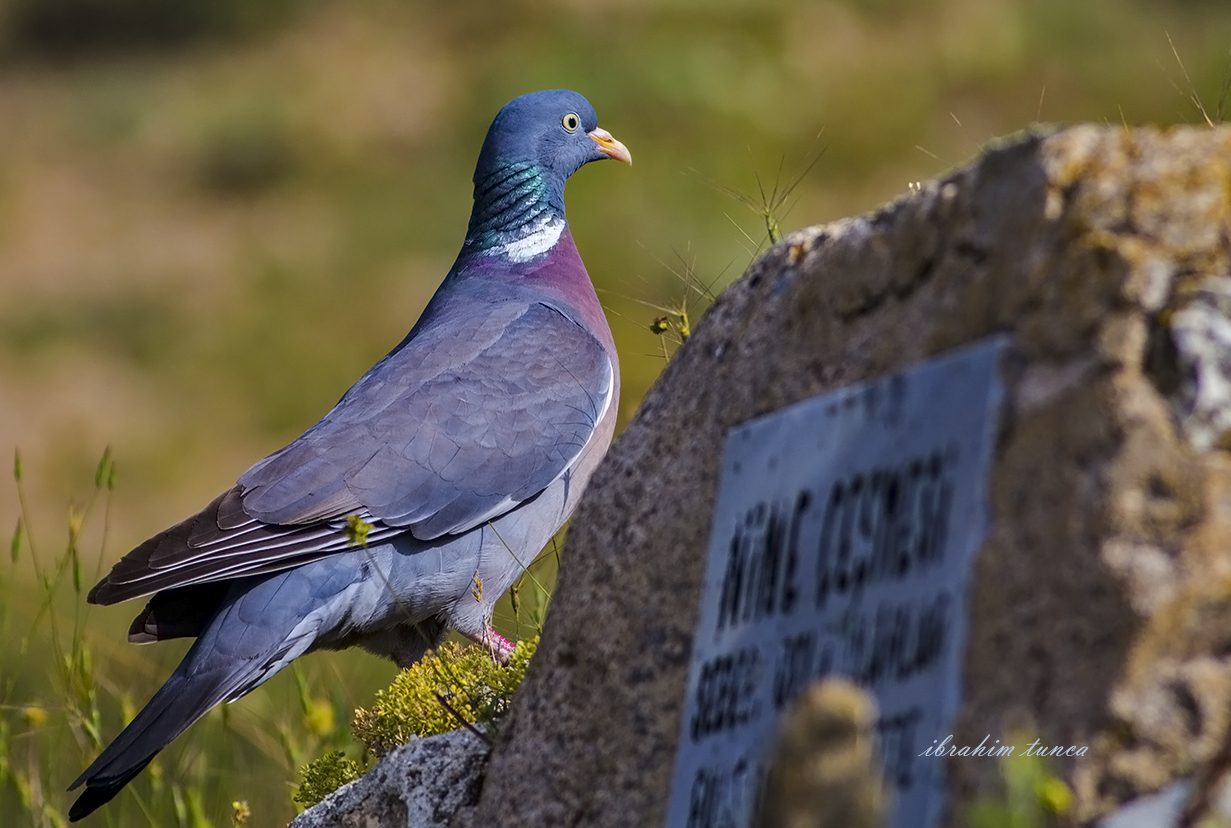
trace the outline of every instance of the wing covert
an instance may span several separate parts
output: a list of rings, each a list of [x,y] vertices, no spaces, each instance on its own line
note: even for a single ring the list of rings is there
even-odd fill
[[[500,515],[543,490],[575,461],[610,404],[615,379],[611,360],[596,339],[558,311],[537,302],[491,317],[472,331],[469,350],[455,346],[451,360],[443,355],[452,344],[447,336],[425,336],[392,353],[359,381],[327,416],[297,440],[253,466],[234,487],[192,517],[150,539],[126,555],[90,593],[91,602],[108,604],[166,589],[276,571],[353,547],[344,518],[354,514],[371,525],[366,542],[376,544],[409,530],[423,541],[464,531]]]
[[[322,421],[284,449],[256,465],[240,478],[245,513],[267,523],[304,525],[363,510],[388,526],[406,527],[421,540],[464,531],[539,493],[567,468],[583,449],[610,403],[614,379],[612,362],[599,342],[582,327],[548,305],[534,303],[502,316],[499,330],[481,327],[464,343],[437,326],[378,364]],[[453,347],[464,356],[452,361],[442,359],[442,350]]]

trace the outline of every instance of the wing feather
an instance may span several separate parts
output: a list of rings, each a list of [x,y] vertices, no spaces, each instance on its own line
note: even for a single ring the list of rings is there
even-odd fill
[[[275,571],[346,550],[355,544],[346,519],[356,515],[370,526],[367,543],[380,542],[409,531],[423,541],[469,530],[535,496],[570,467],[592,436],[611,401],[615,366],[597,339],[554,307],[534,302],[500,308],[477,322],[463,314],[438,314],[434,324],[418,330],[364,376],[320,422],[290,445],[261,461],[199,513],[148,540],[126,555],[90,593],[92,603],[111,603],[165,590]]]
[[[503,328],[493,338],[490,325],[480,326],[469,336],[437,327],[426,333],[419,346],[393,353],[348,393],[331,414],[299,439],[239,478],[246,512],[262,521],[284,524],[310,523],[365,509],[385,524],[405,527],[424,541],[457,531],[507,497],[518,503],[541,491],[573,461],[594,432],[613,387],[613,364],[597,339],[562,313],[542,303],[530,303],[503,317]],[[441,360],[441,351],[452,348],[467,357],[450,364]]]

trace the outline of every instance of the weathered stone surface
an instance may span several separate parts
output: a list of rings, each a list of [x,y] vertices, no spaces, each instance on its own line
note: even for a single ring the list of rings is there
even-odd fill
[[[1193,786],[1190,781],[1184,780],[1173,783],[1160,791],[1136,799],[1101,818],[1097,823],[1098,828],[1183,828],[1194,824],[1185,822],[1186,812],[1192,803]],[[1231,824],[1231,787],[1224,784],[1220,790],[1211,791],[1212,795],[1202,812],[1208,821],[1198,823],[1198,828],[1212,828]]]
[[[437,736],[414,740],[389,752],[363,777],[341,788],[317,805],[300,814],[291,824],[291,828],[445,828],[456,813],[476,804],[489,751],[488,745],[469,731],[459,730]]]
[[[1231,366],[1225,308],[1231,295],[1231,130],[1083,128],[1022,135],[991,149],[978,162],[866,216],[799,231],[772,249],[721,296],[663,375],[593,481],[572,524],[560,579],[541,644],[493,757],[473,826],[653,826],[663,824],[723,437],[732,424],[995,333],[1011,333],[1016,347],[1005,380],[1008,396],[988,496],[993,524],[976,563],[962,711],[954,742],[973,745],[1026,723],[1049,744],[1092,746],[1089,756],[1057,768],[1075,788],[1077,817],[1087,821],[1197,768],[1197,788],[1214,789],[1225,765],[1231,704],[1231,460],[1227,455]],[[995,763],[951,760],[953,810],[998,786]]]

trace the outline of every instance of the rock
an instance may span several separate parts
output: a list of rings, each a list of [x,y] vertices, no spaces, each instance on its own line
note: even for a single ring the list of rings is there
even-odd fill
[[[1169,785],[1160,791],[1134,800],[1108,814],[1098,821],[1097,828],[1185,828],[1189,826],[1209,828],[1231,824],[1231,785],[1224,783],[1212,795],[1202,812],[1207,819],[1198,823],[1184,821],[1193,803],[1193,788],[1190,780],[1182,780]]]
[[[1084,757],[1059,760],[1053,769],[1073,788],[1076,821],[1088,822],[1195,770],[1201,790],[1218,787],[1231,723],[1231,445],[1231,325],[1231,129],[1127,129],[1084,126],[1016,136],[991,148],[974,163],[871,214],[797,232],[767,252],[715,304],[659,380],[591,483],[575,518],[541,645],[493,754],[480,800],[468,824],[511,826],[661,826],[665,814],[724,434],[732,425],[819,393],[877,376],[999,332],[1013,336],[1007,394],[987,497],[993,524],[975,563],[961,711],[953,743],[970,745],[1027,724],[1048,744],[1089,746]],[[997,793],[997,763],[954,758],[947,764],[951,825],[967,803]]]
[[[477,802],[489,750],[488,745],[466,729],[413,741],[389,752],[363,777],[342,787],[317,805],[305,811],[292,821],[291,828],[445,828],[456,814]]]

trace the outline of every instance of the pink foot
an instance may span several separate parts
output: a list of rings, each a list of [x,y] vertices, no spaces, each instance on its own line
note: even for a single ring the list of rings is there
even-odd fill
[[[494,658],[502,665],[507,665],[514,649],[514,645],[490,627],[476,637],[472,638],[476,643],[487,648]]]

